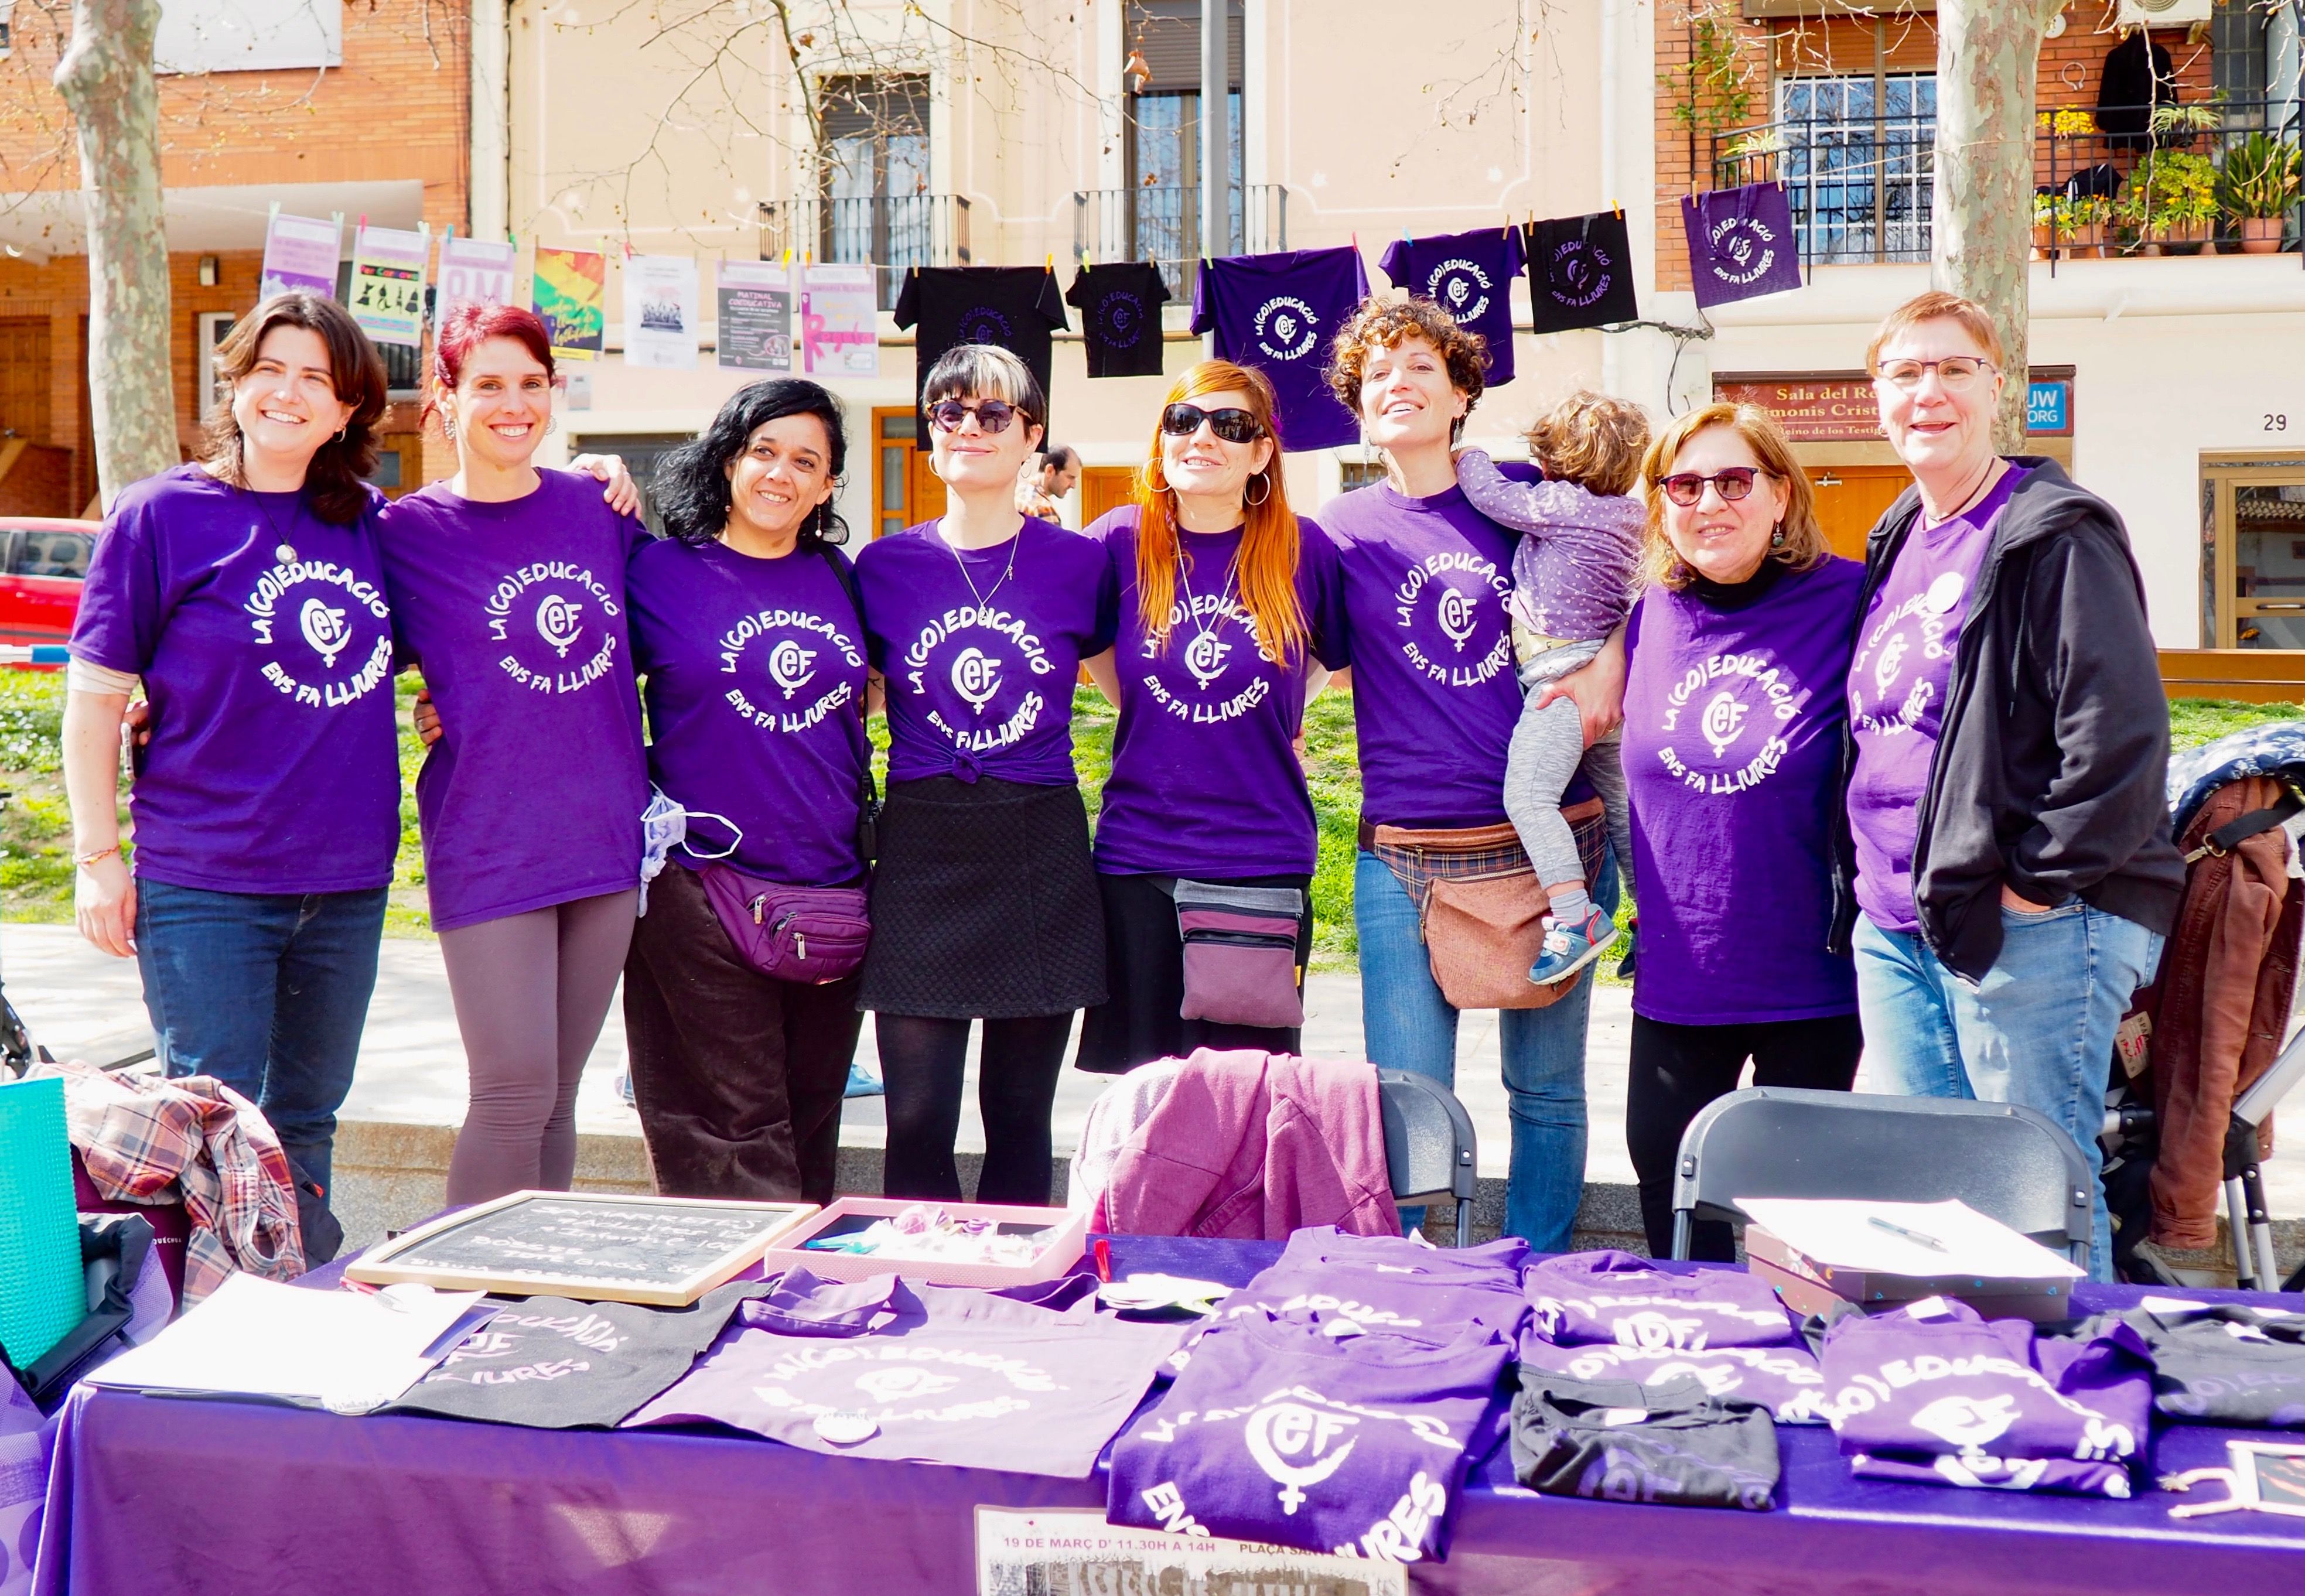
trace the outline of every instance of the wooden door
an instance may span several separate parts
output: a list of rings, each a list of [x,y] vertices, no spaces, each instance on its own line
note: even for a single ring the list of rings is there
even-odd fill
[[[1081,473],[1078,490],[1081,497],[1082,525],[1086,528],[1103,514],[1135,501],[1136,471],[1129,467],[1084,467]]]
[[[50,325],[47,317],[0,318],[0,431],[38,444],[50,444]]]
[[[931,455],[919,446],[919,419],[916,411],[907,407],[873,410],[873,514],[870,535],[876,539],[941,515],[946,508],[945,489],[931,468]]]
[[[1912,482],[1910,475],[1901,465],[1839,465],[1808,467],[1819,522],[1833,552],[1862,562],[1867,536],[1883,514]]]

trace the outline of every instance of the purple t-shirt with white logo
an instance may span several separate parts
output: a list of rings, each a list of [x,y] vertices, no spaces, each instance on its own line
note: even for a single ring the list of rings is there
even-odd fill
[[[517,500],[488,503],[460,498],[442,481],[391,503],[382,514],[384,556],[403,658],[420,666],[442,725],[416,783],[433,925],[445,930],[636,887],[642,845],[640,817],[650,797],[625,606],[625,564],[647,535],[636,518],[614,514],[591,477],[543,470],[537,490]]]
[[[1470,1325],[1483,1326],[1510,1342],[1518,1339],[1530,1310],[1520,1286],[1520,1265],[1527,1245],[1516,1237],[1463,1251],[1431,1249],[1405,1237],[1351,1237],[1325,1226],[1295,1231],[1280,1259],[1221,1301],[1209,1328],[1221,1330],[1229,1320],[1270,1318],[1323,1326],[1343,1320],[1362,1329],[1446,1345]]]
[[[1716,1267],[1667,1271],[1622,1251],[1607,1250],[1546,1258],[1527,1269],[1523,1284],[1533,1310],[1529,1336],[1558,1346],[1600,1342],[1640,1348],[1702,1351],[1712,1347],[1778,1346],[1796,1340],[1797,1331],[1784,1306],[1768,1284],[1740,1269]]]
[[[1380,267],[1394,284],[1414,296],[1434,300],[1462,327],[1484,337],[1488,351],[1485,386],[1493,390],[1512,381],[1515,373],[1510,289],[1525,264],[1525,244],[1520,228],[1510,225],[1463,233],[1392,241],[1381,257]]]
[[[1277,426],[1283,448],[1290,452],[1334,447],[1357,441],[1360,429],[1356,413],[1339,402],[1327,382],[1325,368],[1337,334],[1370,291],[1357,247],[1338,247],[1220,259],[1204,262],[1196,278],[1191,330],[1213,334],[1213,354],[1263,371],[1275,388]]]
[[[1110,774],[1104,786],[1095,842],[1096,867],[1110,874],[1152,873],[1217,878],[1313,872],[1318,850],[1314,811],[1294,741],[1301,730],[1306,676],[1314,660],[1336,653],[1338,578],[1336,551],[1314,523],[1300,521],[1297,589],[1312,645],[1283,666],[1265,656],[1239,590],[1236,560],[1244,532],[1178,533],[1191,564],[1177,585],[1166,642],[1155,645],[1141,618],[1136,570],[1138,510],[1133,505],[1111,511],[1086,530],[1108,549],[1118,593],[1119,626],[1115,659],[1122,692]]]
[[[891,781],[986,776],[1025,785],[1069,786],[1076,782],[1069,726],[1079,662],[1110,647],[1118,622],[1112,573],[1101,544],[1029,516],[1016,538],[982,549],[956,549],[931,521],[866,545],[855,564],[867,619],[868,658],[884,675],[891,743],[889,772]]]
[[[1381,482],[1344,495],[1325,506],[1322,523],[1340,555],[1345,653],[1350,665],[1363,789],[1362,816],[1371,823],[1415,828],[1472,828],[1507,822],[1501,792],[1508,750],[1522,706],[1508,622],[1513,538],[1472,508],[1460,488],[1415,499]]]
[[[797,551],[774,560],[746,556],[718,542],[700,547],[664,539],[640,548],[626,573],[635,666],[645,677],[650,774],[656,785],[690,812],[688,833],[694,854],[713,855],[733,839],[719,816],[742,833],[728,862],[751,875],[791,885],[821,887],[851,883],[863,872],[856,841],[860,777],[871,757],[861,715],[867,678],[863,631],[855,606],[822,554]]]
[[[1635,1012],[1665,1023],[1714,1024],[1822,1018],[1854,1013],[1857,1006],[1852,961],[1825,950],[1833,918],[1833,858],[1849,659],[1863,567],[1833,557],[1807,573],[1784,572],[1756,600],[1736,608],[1719,608],[1694,594],[1651,587],[1629,619],[1621,754],[1631,811],[1636,879],[1642,883]]]
[[[2026,472],[2012,466],[1976,505],[1931,529],[1916,521],[1892,565],[1864,612],[1846,682],[1856,760],[1847,797],[1858,870],[1854,891],[1859,907],[1883,930],[1913,934],[1918,930],[1910,876],[1917,841],[1917,806],[1927,792],[1971,588],[1993,537],[1998,516]]]
[[[372,506],[353,525],[332,525],[310,514],[300,493],[255,493],[223,483],[189,463],[129,486],[116,499],[90,562],[70,644],[73,658],[142,677],[153,717],[132,797],[135,874],[174,885],[247,895],[374,890],[389,883],[398,840],[399,784],[394,715],[392,635]]]

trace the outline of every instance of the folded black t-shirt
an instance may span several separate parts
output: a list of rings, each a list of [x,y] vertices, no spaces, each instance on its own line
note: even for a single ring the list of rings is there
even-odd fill
[[[1157,266],[1143,262],[1120,262],[1084,267],[1065,295],[1067,302],[1082,311],[1088,376],[1092,378],[1161,375],[1162,369],[1161,305],[1170,297]]]
[[[1753,1404],[1712,1397],[1693,1379],[1648,1386],[1632,1381],[1585,1381],[1527,1367],[1513,1403],[1510,1443],[1516,1479],[1540,1493],[1635,1502],[1767,1510],[1781,1473],[1775,1433],[1768,1411]]]
[[[2179,1422],[2273,1428],[2305,1428],[2305,1312],[2284,1313],[2233,1303],[2198,1307],[2139,1308],[2120,1315],[2120,1320],[2141,1340],[2153,1366],[2154,1406],[2165,1416]],[[2081,1327],[2086,1336],[2105,1324],[2100,1319]]]

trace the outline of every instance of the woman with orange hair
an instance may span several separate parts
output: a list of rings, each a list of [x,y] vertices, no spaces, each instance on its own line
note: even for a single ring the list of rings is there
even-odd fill
[[[1115,649],[1087,666],[1120,716],[1093,848],[1105,914],[1109,999],[1086,1015],[1078,1061],[1083,1069],[1113,1073],[1204,1045],[1297,1051],[1303,974],[1311,947],[1310,884],[1318,853],[1314,811],[1296,745],[1305,702],[1327,679],[1324,638],[1336,635],[1337,556],[1327,539],[1289,510],[1273,425],[1274,394],[1263,375],[1225,361],[1192,366],[1172,386],[1138,480],[1137,502],[1105,514],[1087,531],[1104,543],[1119,590],[1121,627]]]

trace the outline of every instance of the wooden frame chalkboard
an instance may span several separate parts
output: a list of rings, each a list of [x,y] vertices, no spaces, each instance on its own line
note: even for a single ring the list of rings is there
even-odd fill
[[[408,1282],[504,1295],[553,1295],[670,1307],[686,1306],[758,1261],[779,1238],[816,1214],[817,1205],[530,1190],[443,1216],[371,1249],[344,1270],[351,1279],[378,1285]]]

